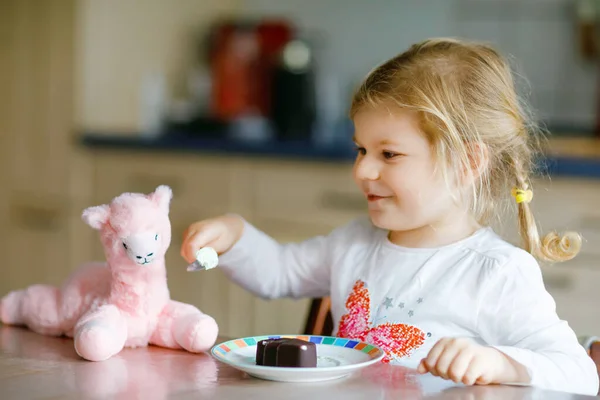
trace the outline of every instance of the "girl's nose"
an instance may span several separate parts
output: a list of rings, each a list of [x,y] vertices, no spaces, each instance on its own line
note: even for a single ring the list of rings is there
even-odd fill
[[[376,161],[364,156],[355,162],[355,175],[358,179],[363,180],[377,180],[379,177],[379,169]]]

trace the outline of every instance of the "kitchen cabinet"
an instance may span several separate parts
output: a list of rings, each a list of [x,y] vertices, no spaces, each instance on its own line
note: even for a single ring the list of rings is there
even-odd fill
[[[0,202],[0,246],[5,262],[0,287],[2,293],[38,282],[59,284],[74,266],[74,262],[83,259],[86,235],[78,236],[80,207],[90,200],[85,186],[74,188],[73,182],[81,181],[81,176],[89,162],[84,158],[75,159],[73,145],[74,106],[72,93],[74,88],[73,79],[75,67],[73,55],[76,2],[72,0],[52,0],[40,2],[33,0],[7,0],[0,3],[0,14],[2,62],[0,66],[0,81],[3,91],[0,107],[0,149],[1,165],[0,180],[2,191]]]
[[[600,302],[600,292],[597,287],[600,282],[600,268],[571,268],[567,266],[546,266],[542,271],[547,289],[556,302],[556,311],[560,318],[567,321],[579,336],[596,335],[600,334],[600,322],[598,318],[597,306]]]
[[[1,57],[7,62],[2,72],[7,85],[5,94],[6,98],[1,107],[7,119],[5,135],[10,151],[5,155],[10,161],[9,176],[10,186],[17,192],[40,198],[48,197],[61,198],[68,183],[69,157],[73,123],[73,101],[72,97],[74,68],[73,55],[73,38],[75,3],[70,0],[52,0],[40,2],[35,0],[7,0],[3,6],[5,11],[0,18],[8,36],[3,39],[6,53]]]
[[[351,180],[351,164],[284,160],[224,155],[203,156],[155,152],[121,153],[108,150],[94,150],[97,203],[106,201],[125,190],[148,192],[161,183],[174,185],[174,197],[171,212],[174,239],[168,254],[169,282],[173,296],[192,303],[217,318],[224,334],[235,336],[255,335],[276,332],[298,333],[302,328],[310,300],[262,300],[230,282],[218,269],[196,274],[185,273],[184,263],[179,254],[182,233],[191,222],[229,212],[238,212],[259,228],[281,242],[300,241],[315,235],[327,234],[336,227],[362,214],[365,210],[365,201]],[[560,231],[568,228],[580,231],[587,240],[581,254],[574,260],[561,264],[541,266],[548,291],[556,298],[558,315],[570,322],[579,334],[600,333],[600,321],[594,320],[596,300],[593,287],[600,282],[600,269],[595,257],[600,245],[597,226],[592,222],[596,213],[595,200],[600,198],[600,180],[535,179],[533,208],[542,234],[555,227]],[[503,210],[504,224],[495,228],[512,243],[519,245],[520,241],[516,227],[516,207]]]
[[[300,241],[315,235],[326,234],[336,227],[362,214],[366,205],[351,179],[351,166],[347,163],[328,163],[243,157],[223,154],[219,155],[182,154],[158,151],[128,152],[105,149],[79,150],[74,152],[71,162],[78,163],[77,173],[72,173],[68,205],[59,201],[38,203],[29,198],[10,197],[11,239],[7,242],[9,247],[27,252],[29,243],[43,243],[39,251],[54,261],[52,269],[38,267],[39,260],[33,252],[11,259],[9,265],[28,266],[30,270],[14,266],[8,273],[9,281],[25,284],[42,281],[59,282],[68,272],[69,267],[57,268],[57,264],[73,267],[80,261],[104,259],[97,232],[83,224],[79,217],[84,207],[106,203],[118,194],[128,191],[150,192],[163,183],[171,186],[174,193],[170,214],[172,225],[172,243],[167,255],[169,284],[173,298],[194,304],[216,318],[224,335],[242,336],[284,332],[294,333],[302,330],[310,299],[294,300],[289,299],[263,300],[232,283],[219,269],[193,274],[185,271],[185,262],[179,255],[183,232],[191,222],[235,211],[281,242]],[[558,316],[567,320],[579,335],[600,333],[600,322],[595,319],[595,306],[599,300],[595,288],[600,281],[600,271],[596,254],[600,246],[598,226],[594,223],[597,213],[595,203],[600,197],[600,181],[556,178],[550,180],[535,180],[533,209],[542,234],[552,228],[580,230],[586,240],[582,253],[574,260],[561,264],[541,266],[547,289],[556,299]],[[496,229],[517,246],[520,241],[516,227],[516,212],[515,208],[502,211],[505,223]],[[90,198],[76,190],[75,185],[93,193]],[[59,249],[68,249],[66,257]]]
[[[9,233],[6,239],[7,250],[5,262],[12,267],[8,271],[7,281],[14,288],[21,288],[35,282],[41,282],[59,285],[69,271],[69,236],[68,229],[69,211],[68,206],[59,201],[52,202],[48,199],[34,198],[27,196],[20,197],[16,193],[10,198],[8,227]]]
[[[266,227],[271,225],[273,230],[280,230],[286,232],[297,232],[301,235],[309,236],[325,233],[334,228],[347,222],[365,212],[366,202],[363,194],[359,192],[352,178],[350,164],[346,163],[339,164],[314,162],[304,164],[292,161],[270,161],[268,162],[257,162],[255,166],[256,186],[254,190],[255,202],[255,220]]]
[[[8,202],[7,198],[9,177],[9,161],[8,157],[10,140],[8,134],[9,127],[8,118],[9,111],[7,108],[7,96],[0,96],[0,254],[7,254],[7,239],[9,234],[8,227]],[[5,23],[5,16],[8,12],[10,6],[9,2],[0,2],[0,38],[7,37],[10,31],[10,26]],[[8,67],[7,63],[0,62],[0,88],[7,88],[9,84]],[[4,40],[0,40],[0,54],[6,54],[9,43]],[[2,283],[0,283],[0,290],[2,290]]]

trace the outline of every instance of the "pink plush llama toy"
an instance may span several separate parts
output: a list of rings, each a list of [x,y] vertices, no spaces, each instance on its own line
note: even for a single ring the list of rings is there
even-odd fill
[[[136,347],[150,344],[193,352],[207,351],[216,341],[218,330],[215,320],[191,305],[170,300],[165,267],[165,254],[171,242],[171,227],[168,215],[172,192],[168,186],[160,186],[150,195],[126,193],[115,198],[110,204],[87,208],[83,213],[83,220],[93,228],[99,230],[108,263],[89,263],[74,272],[61,289],[46,285],[34,285],[24,290],[12,291],[0,301],[0,319],[4,324],[23,325],[40,334],[73,337],[76,352],[83,358],[93,361],[105,360],[120,352],[124,347]]]

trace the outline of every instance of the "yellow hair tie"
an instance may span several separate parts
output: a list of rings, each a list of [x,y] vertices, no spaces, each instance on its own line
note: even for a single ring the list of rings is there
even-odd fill
[[[521,189],[513,188],[511,192],[512,196],[515,198],[517,203],[523,203],[523,202],[527,203],[531,202],[532,198],[533,198],[533,194],[532,190],[525,190]]]

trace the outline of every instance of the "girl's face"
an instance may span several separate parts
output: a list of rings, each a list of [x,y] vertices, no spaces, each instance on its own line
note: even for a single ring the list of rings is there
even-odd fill
[[[448,186],[440,170],[436,168],[435,155],[429,141],[420,128],[418,115],[413,111],[397,110],[392,114],[386,107],[362,109],[354,117],[355,133],[355,141],[358,153],[354,165],[353,174],[356,182],[367,198],[370,218],[375,226],[392,231],[414,231],[429,227],[435,229],[455,223],[457,215],[464,215],[464,207],[459,207],[452,197],[452,192],[459,197],[455,187]]]

